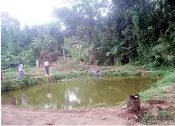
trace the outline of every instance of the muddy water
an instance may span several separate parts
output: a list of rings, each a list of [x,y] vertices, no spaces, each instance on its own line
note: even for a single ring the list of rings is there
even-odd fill
[[[99,79],[95,78],[88,78],[84,77],[82,78],[76,79],[71,81],[67,81],[54,83],[48,83],[50,82],[45,83],[35,86],[23,89],[10,92],[3,93],[2,96],[2,100],[4,104],[11,104],[15,99],[16,104],[20,106],[33,107],[52,108],[65,109],[69,109],[82,107],[93,106],[113,106],[125,100],[129,94],[136,93],[146,89],[150,88],[152,84],[157,80],[143,77],[107,77]]]

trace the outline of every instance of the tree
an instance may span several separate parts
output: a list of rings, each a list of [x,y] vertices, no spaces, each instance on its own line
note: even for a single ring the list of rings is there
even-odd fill
[[[2,59],[2,63],[4,64],[8,64],[10,62],[14,62],[15,60],[15,58],[21,49],[20,44],[21,46],[21,37],[20,24],[18,20],[14,18],[9,16],[8,13],[3,12],[2,14],[1,12],[1,42],[2,42],[1,46],[2,52],[1,54],[3,58]]]
[[[101,14],[101,9],[106,7],[105,4],[106,1],[99,2],[97,1],[92,0],[90,1],[82,0],[84,1],[78,1],[74,6],[73,4],[72,9],[67,8],[55,9],[53,12],[56,18],[57,17],[68,27],[66,28],[74,33],[71,35],[75,35],[77,40],[83,42],[88,42],[90,47],[93,42],[93,33],[94,27],[96,23],[97,18],[99,18]],[[94,58],[95,53],[91,50],[89,50],[89,54],[91,58],[91,63],[93,64],[95,59]]]

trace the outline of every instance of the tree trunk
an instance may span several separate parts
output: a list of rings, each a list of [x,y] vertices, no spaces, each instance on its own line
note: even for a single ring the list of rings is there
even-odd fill
[[[93,52],[91,51],[89,52],[90,60],[90,64],[92,64],[92,66],[95,62],[95,56]]]
[[[88,34],[88,42],[90,46],[92,43],[92,32],[89,31]]]
[[[93,65],[95,61],[95,57],[93,51],[91,51],[89,52],[90,60],[90,64],[92,64]],[[88,39],[89,47],[92,43],[92,32],[89,31],[88,34]]]
[[[63,60],[65,60],[65,51],[63,47]]]
[[[115,65],[115,55],[112,55],[111,58],[111,64],[112,66]]]
[[[136,112],[137,114],[140,110],[140,97],[137,93],[136,95],[130,95],[127,102],[127,107],[129,111],[135,113]]]

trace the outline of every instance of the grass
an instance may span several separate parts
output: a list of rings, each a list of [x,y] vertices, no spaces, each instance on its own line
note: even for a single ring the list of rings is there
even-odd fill
[[[168,112],[165,110],[161,110],[160,112],[159,110],[159,115],[161,119],[166,120],[168,115]]]
[[[166,75],[163,71],[163,74],[165,74],[163,78],[163,79],[160,80],[155,83],[150,89],[140,92],[141,97],[143,101],[145,101],[151,99],[151,95],[156,95],[161,99],[163,99],[164,98],[163,93],[160,88],[160,87],[174,84],[175,82],[175,73],[167,72],[166,71]]]
[[[54,79],[57,80],[67,79],[71,79],[83,76],[87,76],[88,74],[88,73],[84,71],[85,72],[82,71],[80,72],[68,72],[62,73],[58,73],[54,75],[53,76]]]
[[[17,78],[18,72],[18,70],[14,68],[12,69],[10,69],[2,70],[3,75],[4,73],[5,79],[13,79]]]
[[[147,113],[142,120],[143,123],[147,123],[151,118],[151,115],[148,113]]]
[[[47,104],[49,105],[45,104],[44,105],[40,105],[36,106],[31,105],[23,106],[21,104],[21,107],[26,108],[37,108],[50,109],[56,109],[56,105],[54,104]]]
[[[4,74],[6,81],[8,78],[8,80],[12,79],[16,79],[18,75],[18,71],[17,68],[9,68],[11,69],[2,70],[3,75]],[[24,69],[24,73],[26,74],[26,73],[31,76],[37,76],[36,72],[30,71],[32,68],[30,67],[28,67]],[[41,73],[40,75],[42,75]]]
[[[35,85],[40,83],[41,79],[36,79],[32,78],[28,75],[24,75],[26,76],[22,79],[20,80],[12,80],[6,79],[2,81],[1,82],[1,92],[5,92],[13,90],[19,89],[30,86]]]
[[[118,71],[114,70],[104,70],[103,72],[103,76],[138,76],[141,74],[137,71],[125,70],[116,70]]]

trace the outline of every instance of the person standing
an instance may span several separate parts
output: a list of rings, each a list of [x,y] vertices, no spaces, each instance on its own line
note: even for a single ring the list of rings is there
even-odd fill
[[[49,75],[49,62],[47,58],[47,56],[44,63],[44,64],[47,75]]]
[[[36,67],[39,67],[39,62],[40,61],[36,60]]]
[[[5,77],[4,76],[2,72],[1,73],[1,81],[4,80]]]
[[[18,79],[20,79],[24,77],[24,73],[23,66],[22,62],[20,61],[18,65]]]

